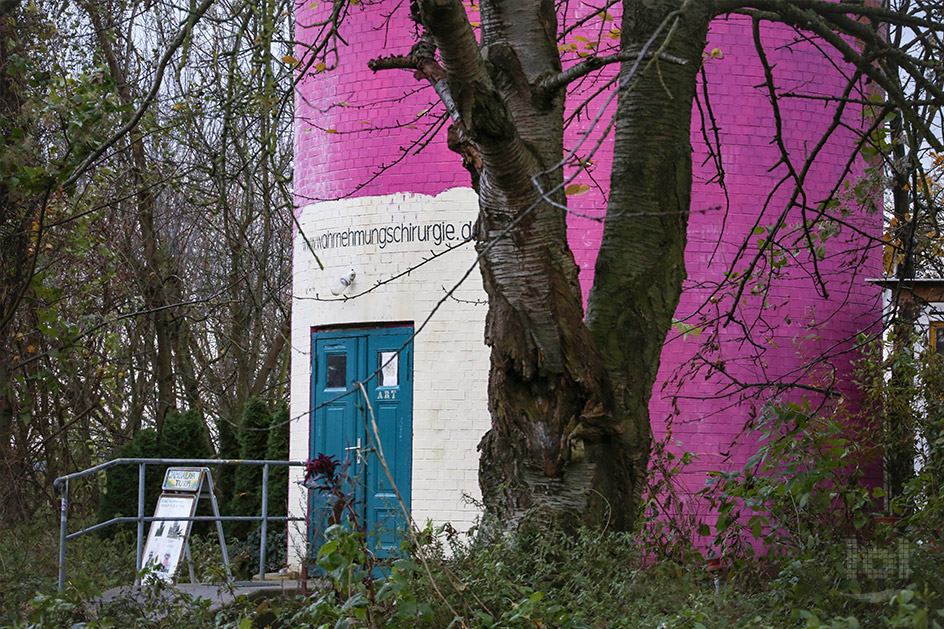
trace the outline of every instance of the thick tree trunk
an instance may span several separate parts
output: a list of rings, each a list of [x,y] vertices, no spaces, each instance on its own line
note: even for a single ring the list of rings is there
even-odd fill
[[[282,351],[291,334],[291,320],[289,316],[286,316],[278,330],[256,373],[250,392],[250,396],[259,396],[265,389],[270,376],[281,361],[284,361],[285,356]]]
[[[9,468],[13,463],[13,426],[15,410],[12,383],[9,376],[11,357],[9,352],[13,349],[11,320],[20,300],[25,265],[16,263],[25,257],[26,249],[23,243],[25,239],[16,235],[25,232],[25,220],[11,195],[11,190],[5,181],[0,181],[0,470],[4,478],[13,478]],[[4,125],[4,139],[13,133],[5,127],[14,121],[21,111],[22,103],[15,81],[7,72],[9,52],[15,39],[15,25],[13,20],[4,16],[6,9],[0,15],[0,115]],[[8,511],[5,491],[0,496],[0,521]]]
[[[690,125],[698,71],[711,15],[694,7],[674,18],[677,1],[624,2],[621,45],[623,53],[638,53],[661,25],[663,34],[671,33],[661,56],[633,71],[635,61],[624,62],[621,68],[621,90],[617,115],[611,190],[603,237],[588,305],[587,326],[608,370],[614,393],[613,412],[621,429],[620,435],[632,463],[633,503],[638,501],[645,477],[650,446],[649,402],[658,370],[663,343],[670,328],[685,278],[684,256],[692,180]],[[666,39],[659,36],[648,50],[655,53]],[[688,61],[684,64],[662,60],[669,57]]]
[[[524,524],[570,528],[580,522],[628,528],[636,515],[649,447],[647,406],[664,338],[669,328],[684,277],[683,252],[691,182],[689,131],[692,99],[708,18],[677,28],[665,51],[688,60],[687,65],[653,64],[643,72],[644,78],[621,98],[618,144],[641,142],[627,152],[636,156],[617,160],[613,180],[622,184],[611,202],[604,239],[612,243],[596,273],[603,284],[594,294],[595,316],[589,329],[584,323],[577,267],[567,243],[563,194],[543,195],[563,181],[559,164],[563,156],[563,93],[548,94],[540,89],[541,80],[560,73],[555,6],[550,0],[526,2],[481,1],[484,55],[479,50],[459,0],[425,0],[421,19],[438,46],[456,112],[458,138],[475,149],[481,164],[476,241],[485,288],[490,298],[485,341],[491,348],[489,402],[493,425],[481,442],[480,483],[486,508],[512,526]],[[624,50],[638,50],[669,12],[673,3],[627,2]],[[639,125],[651,138],[629,128],[654,110],[659,123]],[[609,340],[628,336],[636,341],[626,351]],[[628,234],[630,245],[612,244]],[[639,208],[644,216],[625,214]]]
[[[9,376],[7,361],[0,356],[0,476],[4,481],[0,490],[0,522],[20,520],[27,512],[26,503],[22,494],[23,487],[21,469],[21,458],[16,451],[13,444],[14,417],[15,407],[13,402],[12,385]]]

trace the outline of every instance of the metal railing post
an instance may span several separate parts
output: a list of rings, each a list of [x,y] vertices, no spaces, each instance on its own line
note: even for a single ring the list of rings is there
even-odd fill
[[[67,477],[63,484],[60,511],[60,541],[58,571],[58,589],[61,591],[65,589],[66,577],[66,546],[68,509],[69,487],[69,480]]]
[[[260,536],[260,559],[259,576],[260,580],[265,580],[266,560],[267,522],[268,477],[269,465],[267,463],[263,465],[262,484],[262,497],[261,502],[262,516]]]
[[[136,562],[138,575],[143,569],[143,538],[145,501],[144,497],[145,491],[145,463],[139,463],[138,491],[137,520]],[[135,585],[140,585],[140,578],[136,577]]]

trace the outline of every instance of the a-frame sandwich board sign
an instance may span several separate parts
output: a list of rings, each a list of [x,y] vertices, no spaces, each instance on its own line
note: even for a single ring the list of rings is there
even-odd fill
[[[213,488],[212,477],[208,468],[172,468],[166,470],[162,488],[163,492],[159,498],[154,513],[155,520],[151,523],[139,570],[150,565],[154,577],[174,583],[183,556],[190,558],[189,537],[193,519],[199,498],[210,498],[214,517],[219,518],[219,511]],[[229,575],[229,560],[221,523],[217,518],[216,523],[225,568]],[[188,561],[191,582],[196,582],[192,562]]]

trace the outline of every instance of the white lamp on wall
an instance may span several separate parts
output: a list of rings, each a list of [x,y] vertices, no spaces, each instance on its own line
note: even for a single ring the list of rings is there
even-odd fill
[[[356,272],[352,269],[350,272],[340,277],[332,288],[331,291],[333,295],[338,296],[342,295],[353,283],[356,276]]]

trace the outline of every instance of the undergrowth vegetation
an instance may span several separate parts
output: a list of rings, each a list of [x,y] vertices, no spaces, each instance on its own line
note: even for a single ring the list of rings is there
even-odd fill
[[[19,617],[28,614],[35,605],[34,597],[55,595],[58,575],[58,552],[59,532],[57,514],[47,513],[40,515],[27,524],[9,528],[0,528],[0,624],[6,626]],[[71,586],[87,593],[94,588],[107,588],[134,581],[135,550],[133,535],[123,531],[108,539],[92,535],[80,537],[68,545],[68,563],[76,579]]]
[[[322,493],[332,517],[309,567],[308,592],[260,601],[241,597],[223,609],[212,609],[206,600],[194,600],[155,580],[136,595],[97,603],[100,589],[133,581],[134,541],[129,535],[79,538],[69,549],[70,574],[78,576],[63,594],[55,591],[57,537],[54,514],[19,530],[0,532],[0,625],[18,627],[231,627],[235,629],[314,627],[519,627],[524,628],[637,627],[698,629],[736,627],[774,628],[789,627],[848,629],[880,627],[939,628],[944,626],[944,552],[939,514],[944,513],[944,405],[938,392],[944,389],[944,371],[937,356],[915,359],[914,372],[922,385],[917,392],[892,392],[877,360],[857,374],[866,396],[862,414],[855,417],[842,408],[815,408],[806,401],[774,401],[755,418],[756,453],[741,470],[713,473],[700,498],[714,507],[715,520],[699,519],[684,508],[675,480],[693,461],[692,454],[674,454],[663,443],[656,447],[646,507],[636,531],[625,533],[586,529],[564,534],[528,529],[509,535],[498,522],[484,518],[465,535],[447,525],[410,530],[396,559],[378,562],[342,488],[347,486],[336,462],[322,456],[310,464],[311,489]],[[878,483],[881,450],[864,444],[884,443],[872,420],[897,395],[920,400],[913,415],[914,432],[921,436],[920,468],[892,500]],[[214,543],[197,539],[192,544],[197,579],[215,581],[227,588]]]
[[[691,628],[726,627],[935,627],[943,623],[940,587],[944,572],[937,549],[914,549],[907,580],[889,574],[873,592],[864,592],[859,581],[845,573],[845,550],[767,561],[740,559],[725,563],[717,581],[696,553],[681,557],[660,556],[647,546],[645,535],[581,530],[576,535],[547,537],[536,532],[507,537],[485,522],[468,539],[430,528],[415,534],[420,546],[377,571],[361,533],[339,525],[330,528],[315,560],[321,577],[310,594],[262,601],[241,598],[223,610],[211,610],[207,601],[192,599],[155,580],[136,597],[120,597],[106,604],[94,602],[100,591],[85,578],[71,584],[65,593],[55,594],[53,573],[21,584],[17,601],[4,583],[5,623],[17,627],[230,627],[237,629],[256,627],[616,627]],[[126,572],[133,559],[115,548],[116,541],[95,540],[99,553],[90,548],[76,554],[84,575],[95,574],[98,587],[134,577]]]

